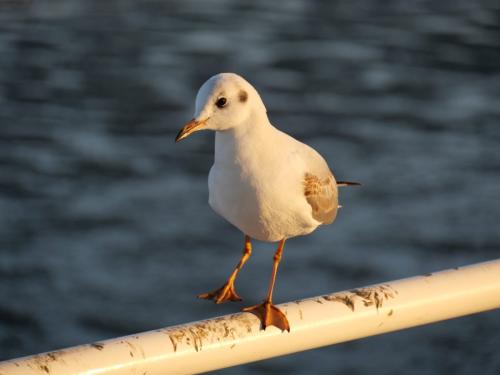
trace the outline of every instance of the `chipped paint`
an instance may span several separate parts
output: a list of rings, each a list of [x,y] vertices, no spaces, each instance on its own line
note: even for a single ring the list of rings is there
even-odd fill
[[[172,344],[174,351],[175,353],[177,350],[177,340],[176,340],[171,336],[167,334]]]
[[[129,341],[128,340],[124,340],[124,343],[129,346],[129,347],[131,350],[129,353],[131,357],[134,357],[134,354],[138,352],[141,354],[142,358],[145,358],[145,355],[144,350],[143,350],[141,345],[139,343],[138,346],[137,346],[133,344]],[[133,337],[136,338],[138,337]]]
[[[376,285],[378,286],[355,289],[343,293],[321,296],[324,300],[332,302],[340,302],[347,306],[351,311],[355,311],[355,305],[356,301],[361,301],[365,307],[374,305],[377,310],[382,306],[384,301],[395,297],[395,295],[399,293],[388,284]]]
[[[303,320],[303,312],[301,308],[300,307],[300,306],[303,301],[304,300],[298,300],[293,302],[298,306],[298,311],[300,320]],[[288,313],[287,311],[286,313]]]
[[[54,361],[51,356],[45,355],[36,355],[32,357],[31,361],[34,366],[38,369],[42,371],[47,374],[50,374],[50,366],[49,368],[50,363]],[[33,368],[30,363],[27,363],[28,367]]]
[[[334,301],[339,302],[344,304],[353,311],[355,310],[354,301],[353,301],[351,296],[347,294],[343,295],[331,295],[323,296],[323,299],[330,302]]]
[[[58,361],[61,363],[65,363],[65,362],[63,358],[64,353],[61,351],[52,351],[54,352],[50,352],[46,353],[46,357],[47,355],[51,361]]]
[[[232,341],[238,338],[243,337],[253,332],[253,327],[258,327],[258,322],[247,314],[236,314],[223,318],[218,318],[211,320],[203,321],[187,326],[179,326],[167,329],[161,331],[168,336],[176,353],[182,346],[192,347],[197,352],[203,350],[205,346],[216,342],[227,341]]]
[[[98,342],[94,343],[88,344],[92,347],[100,351],[103,350],[103,349],[105,345],[101,343]]]

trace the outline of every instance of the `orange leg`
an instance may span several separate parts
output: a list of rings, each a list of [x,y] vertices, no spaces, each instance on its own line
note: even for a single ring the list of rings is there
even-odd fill
[[[274,256],[273,269],[267,295],[262,304],[257,305],[245,308],[242,310],[244,311],[252,313],[258,317],[261,321],[262,327],[265,330],[267,326],[273,325],[282,330],[290,331],[289,323],[284,313],[272,304],[272,296],[278,268],[282,255],[285,239],[280,241]]]
[[[206,293],[198,295],[198,298],[207,299],[213,299],[216,304],[219,304],[228,301],[240,301],[242,300],[236,292],[234,286],[234,282],[239,272],[250,256],[252,251],[251,241],[249,236],[245,235],[245,240],[243,254],[239,262],[233,271],[224,285],[220,288],[211,292]]]

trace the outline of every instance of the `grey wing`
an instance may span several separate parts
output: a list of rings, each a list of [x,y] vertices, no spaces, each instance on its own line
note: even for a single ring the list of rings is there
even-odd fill
[[[338,193],[336,181],[330,172],[326,178],[320,178],[307,172],[304,179],[304,194],[307,201],[312,208],[313,218],[318,221],[324,224],[330,224],[335,220],[338,207]]]

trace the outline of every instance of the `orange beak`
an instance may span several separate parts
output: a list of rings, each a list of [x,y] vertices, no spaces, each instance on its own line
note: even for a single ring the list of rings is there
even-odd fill
[[[185,138],[186,138],[191,134],[196,131],[201,130],[202,127],[208,119],[203,120],[201,121],[197,121],[193,119],[186,124],[185,124],[183,128],[180,130],[175,139],[175,142],[178,142]]]

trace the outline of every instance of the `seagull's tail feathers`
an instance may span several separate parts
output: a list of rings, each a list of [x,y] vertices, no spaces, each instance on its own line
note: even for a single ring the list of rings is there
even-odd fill
[[[353,186],[361,186],[361,184],[357,182],[343,181],[337,181],[337,185],[338,187]]]

